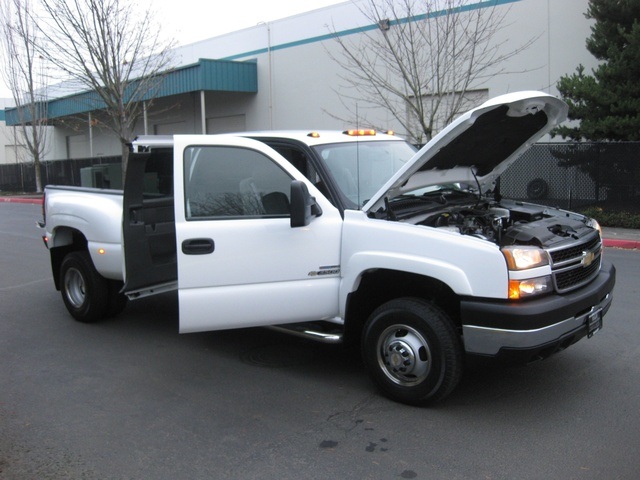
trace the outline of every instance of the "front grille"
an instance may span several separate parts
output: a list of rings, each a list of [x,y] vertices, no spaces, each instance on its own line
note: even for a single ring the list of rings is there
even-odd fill
[[[592,264],[585,268],[575,268],[557,273],[553,276],[555,277],[556,289],[560,292],[569,290],[573,287],[577,287],[586,283],[596,276],[599,270],[600,264],[599,256]]]
[[[551,262],[552,274],[555,290],[559,293],[564,293],[578,288],[588,283],[598,275],[600,269],[602,249],[602,245],[601,240],[598,234],[594,233],[593,235],[583,240],[579,243],[563,248],[554,249],[549,251]]]
[[[584,251],[592,251],[598,247],[600,243],[600,239],[598,235],[595,235],[594,237],[582,244],[578,245],[573,245],[570,247],[558,250],[550,251],[551,259],[554,264],[577,258],[581,258]]]

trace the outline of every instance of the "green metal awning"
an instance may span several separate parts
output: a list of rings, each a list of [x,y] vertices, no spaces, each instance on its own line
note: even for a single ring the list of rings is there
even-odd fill
[[[205,91],[249,93],[257,93],[257,61],[243,61],[199,59],[197,63],[177,68],[166,72],[158,91],[151,98],[160,98],[194,92]],[[54,119],[104,109],[105,104],[94,91],[87,91],[76,94],[50,100],[47,104],[47,119]],[[20,124],[17,108],[9,108],[5,110],[7,126]],[[151,96],[147,98],[141,98],[140,101],[150,100]]]

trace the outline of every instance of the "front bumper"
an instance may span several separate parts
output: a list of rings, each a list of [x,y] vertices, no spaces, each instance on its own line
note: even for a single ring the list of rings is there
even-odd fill
[[[546,356],[558,350],[565,348],[588,334],[588,318],[600,309],[603,317],[611,305],[616,273],[614,265],[604,261],[600,273],[592,282],[576,291],[567,294],[547,296],[531,301],[513,303],[491,300],[462,300],[461,307],[463,338],[467,354],[496,357],[512,357],[525,361]]]

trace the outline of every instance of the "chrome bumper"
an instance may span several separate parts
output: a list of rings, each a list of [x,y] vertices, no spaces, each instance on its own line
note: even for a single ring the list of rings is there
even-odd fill
[[[469,325],[463,325],[463,337],[466,353],[494,356],[502,349],[534,349],[551,343],[572,332],[584,329],[584,334],[587,335],[587,325],[588,317],[601,308],[603,317],[610,307],[612,300],[612,294],[607,294],[605,298],[598,304],[591,307],[589,311],[574,317],[568,318],[557,323],[541,328],[530,330],[514,330],[491,328]]]

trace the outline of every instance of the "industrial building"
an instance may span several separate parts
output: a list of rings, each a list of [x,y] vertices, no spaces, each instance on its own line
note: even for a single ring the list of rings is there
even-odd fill
[[[369,20],[361,9],[366,8],[366,0],[342,3],[274,21],[176,48],[173,52],[174,67],[168,75],[157,98],[151,102],[136,128],[136,134],[224,133],[236,131],[278,129],[345,129],[346,120],[355,109],[341,94],[345,86],[340,65],[334,60],[341,52],[336,36],[366,47],[367,35],[381,28]],[[585,48],[585,40],[590,34],[591,21],[585,18],[588,0],[470,0],[469,9],[502,9],[506,14],[503,26],[491,39],[503,48],[513,48],[533,40],[531,46],[501,65],[501,72],[486,78],[475,86],[474,94],[478,104],[490,97],[518,90],[540,90],[554,94],[557,81],[563,75],[572,73],[580,63],[590,70],[596,61]],[[62,96],[50,96],[48,115],[55,123],[49,134],[45,160],[54,160],[119,155],[121,145],[110,133],[91,122],[91,110],[83,100],[86,92]],[[4,148],[0,153],[0,164],[24,161],[12,133],[11,109],[6,104],[0,115],[0,141],[4,141]],[[386,110],[369,108],[357,121],[363,126],[384,125],[402,135],[402,130]]]

